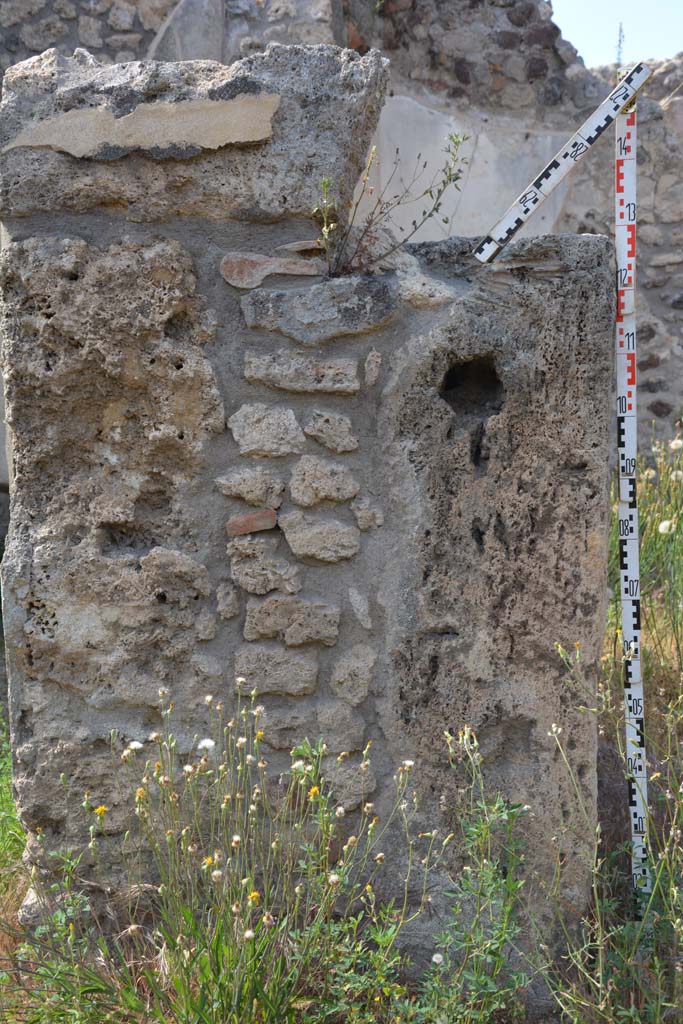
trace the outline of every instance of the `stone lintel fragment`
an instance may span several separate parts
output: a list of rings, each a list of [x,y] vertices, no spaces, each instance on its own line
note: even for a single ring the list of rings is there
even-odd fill
[[[241,513],[231,517],[226,524],[226,529],[228,536],[233,537],[251,533],[273,529],[277,524],[277,513],[271,509],[259,509],[249,512]]]
[[[321,276],[327,272],[327,265],[323,260],[317,259],[307,260],[302,258],[269,256],[257,253],[241,252],[230,252],[224,257],[220,265],[220,273],[227,283],[235,287],[246,289],[258,287],[268,276],[275,275],[308,276]]]
[[[398,307],[398,294],[396,284],[388,277],[374,277],[366,275],[335,278],[309,287],[278,291],[261,289],[243,297],[241,301],[242,310],[248,326],[276,331],[305,345],[312,346],[340,337],[367,333],[386,325],[395,317]]]
[[[353,557],[360,549],[360,532],[357,527],[344,524],[336,520],[309,515],[299,512],[292,512],[279,516],[279,524],[292,551],[295,555],[332,563]]]
[[[245,679],[244,689],[248,691],[256,689],[258,694],[292,696],[301,696],[313,693],[316,689],[318,674],[318,655],[312,650],[297,652],[263,644],[250,644],[239,648],[235,655],[235,676]]]
[[[286,350],[281,350],[274,354],[259,354],[248,350],[245,355],[245,377],[247,381],[294,393],[323,393],[349,395],[357,394],[360,389],[356,360],[344,358],[323,360],[291,353]]]

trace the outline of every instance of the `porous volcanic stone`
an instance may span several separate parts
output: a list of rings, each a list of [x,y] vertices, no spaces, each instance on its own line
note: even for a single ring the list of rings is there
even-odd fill
[[[324,517],[318,517],[297,512],[280,515],[279,524],[292,551],[296,556],[312,558],[324,562],[335,562],[353,557],[360,549],[360,531],[355,527]]]
[[[397,314],[397,288],[384,278],[351,276],[332,279],[310,287],[278,291],[260,289],[243,297],[241,305],[248,326],[277,331],[305,345],[315,345],[339,337],[366,333],[386,324]]]
[[[315,651],[295,652],[277,647],[258,644],[249,644],[238,649],[235,655],[235,676],[244,679],[247,690],[256,689],[259,695],[301,696],[315,692],[317,684],[318,670],[318,659]]]

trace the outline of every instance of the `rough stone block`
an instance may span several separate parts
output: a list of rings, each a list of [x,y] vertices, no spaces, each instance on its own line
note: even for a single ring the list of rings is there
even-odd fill
[[[246,322],[250,326],[279,332],[305,345],[316,345],[339,337],[366,333],[386,324],[397,314],[397,289],[384,279],[367,276],[335,278],[305,289],[292,289],[285,291],[272,291],[261,289],[243,297],[241,303]]]
[[[245,377],[247,381],[264,384],[270,387],[296,393],[324,393],[348,395],[354,395],[361,389],[357,374],[357,362],[352,359],[329,359],[325,360],[305,357],[282,350],[272,355],[263,355],[250,351],[245,354]]]
[[[336,644],[339,632],[340,608],[322,599],[305,599],[297,597],[274,595],[259,601],[252,598],[247,603],[247,611],[244,628],[244,637],[248,640],[279,638],[288,646],[299,646],[307,643],[318,642],[328,646]]]
[[[255,644],[239,648],[235,655],[235,677],[244,679],[246,690],[256,689],[258,695],[304,696],[315,692],[318,678],[318,658],[315,652],[295,652],[265,645]]]
[[[299,512],[293,512],[280,515],[279,524],[292,551],[295,555],[324,562],[335,562],[353,557],[360,549],[360,532],[356,527],[347,525],[332,519],[307,516]]]
[[[227,548],[231,561],[231,573],[233,581],[241,588],[252,594],[265,594],[275,590],[285,593],[297,593],[302,586],[299,568],[283,558],[278,558],[275,554],[278,544],[277,538],[256,538],[247,536],[233,540]]]
[[[340,502],[349,500],[358,494],[360,486],[347,466],[313,456],[303,456],[293,469],[290,479],[289,487],[291,499],[294,503],[307,508],[325,500]]]
[[[286,487],[284,481],[274,473],[262,467],[246,468],[240,467],[223,476],[216,478],[215,485],[222,494],[228,497],[239,497],[250,505],[276,509],[282,504],[282,493]]]
[[[258,403],[242,405],[229,419],[228,423],[241,454],[268,457],[276,457],[305,452],[306,441],[293,411],[289,408],[269,406]]]
[[[354,706],[363,702],[368,695],[373,677],[373,672],[377,657],[375,649],[365,644],[360,644],[353,647],[348,654],[342,656],[335,664],[330,681],[330,687],[336,695]]]
[[[342,414],[315,410],[313,414],[304,427],[304,433],[313,438],[322,445],[337,453],[344,453],[358,449],[359,441],[353,434],[351,420]]]

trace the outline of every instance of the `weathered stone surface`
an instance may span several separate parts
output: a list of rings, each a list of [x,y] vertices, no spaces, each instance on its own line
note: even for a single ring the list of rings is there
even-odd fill
[[[284,407],[270,406],[259,403],[243,405],[229,418],[228,423],[241,454],[248,455],[277,457],[304,452],[307,442],[292,410]]]
[[[245,377],[249,382],[262,383],[274,388],[296,393],[323,393],[353,395],[359,391],[360,385],[357,374],[357,362],[352,359],[319,359],[293,354],[284,349],[273,355],[262,355],[248,350],[245,355]]]
[[[297,556],[315,559],[324,562],[335,562],[353,557],[360,549],[360,532],[356,527],[347,525],[336,520],[308,515],[297,511],[280,515],[279,524],[292,551]]]
[[[357,705],[363,702],[369,693],[373,677],[373,672],[377,657],[377,653],[375,649],[365,644],[360,644],[354,646],[348,654],[342,656],[335,664],[330,681],[330,687],[338,697],[353,705]]]
[[[52,50],[10,69],[4,79],[1,109],[0,149],[15,142],[23,131],[27,141],[43,138],[57,145],[81,146],[75,126],[106,122],[115,129],[131,115],[140,126],[151,106],[150,132],[160,133],[156,151],[146,155],[147,127],[96,151],[99,157],[112,157],[132,148],[141,154],[133,161],[80,160],[66,153],[17,145],[0,156],[0,183],[4,211],[19,216],[47,209],[82,211],[113,204],[141,221],[176,214],[225,221],[225,216],[264,219],[298,216],[308,217],[317,201],[320,181],[333,167],[342,203],[349,201],[377,120],[387,77],[384,59],[374,52],[363,57],[331,47],[272,47],[229,66],[200,60],[173,65],[153,61],[110,66],[102,65],[80,50],[70,59]],[[255,112],[274,102],[281,97],[272,119],[272,135],[267,139],[257,117],[253,126],[213,116],[231,102],[252,103]],[[224,147],[220,141],[236,140],[247,131],[264,141],[245,147]],[[47,133],[47,122],[66,117],[71,135]],[[188,104],[202,104],[188,124],[178,128]],[[203,132],[197,141],[186,137],[189,129]],[[301,153],[307,153],[306,172],[302,174]],[[203,147],[220,145],[218,152]]]
[[[242,298],[242,309],[248,326],[277,331],[305,345],[316,345],[339,337],[366,333],[387,324],[396,314],[398,305],[396,288],[388,278],[364,276],[334,278],[311,287],[277,291],[261,289]]]
[[[273,529],[277,524],[277,513],[272,509],[259,509],[249,512],[241,513],[231,517],[226,524],[226,531],[229,537],[235,537],[255,532]]]
[[[218,586],[216,591],[217,609],[219,616],[225,620],[230,620],[239,614],[239,599],[237,589],[233,584],[223,583]]]
[[[357,449],[359,443],[357,438],[353,433],[351,420],[343,414],[315,410],[313,414],[304,427],[304,433],[313,438],[322,445],[337,453],[344,453]]]
[[[290,594],[297,593],[302,587],[299,569],[287,560],[276,556],[278,544],[277,538],[263,538],[243,537],[234,540],[227,546],[231,561],[231,575],[234,582],[243,589],[253,594],[265,594],[275,590]]]
[[[292,471],[289,487],[291,499],[294,503],[306,507],[310,507],[324,500],[340,502],[354,498],[361,487],[347,466],[314,456],[305,456],[301,458]]]
[[[328,749],[333,753],[360,751],[364,747],[365,731],[365,724],[361,715],[346,704],[339,701],[326,701],[319,706],[317,715],[319,734],[327,745]]]
[[[238,649],[235,655],[235,677],[244,679],[246,690],[256,689],[259,695],[301,696],[314,693],[317,685],[318,671],[318,655],[314,652],[294,652],[277,647],[257,644],[252,644]]]
[[[372,504],[370,500],[366,498],[359,498],[350,504],[360,530],[364,531],[374,527],[382,526],[384,522],[384,515],[381,509]]]
[[[282,493],[285,487],[284,481],[274,473],[262,467],[246,468],[240,467],[223,476],[216,478],[215,485],[224,496],[241,498],[250,505],[276,509],[282,504]]]
[[[365,385],[371,386],[375,385],[379,379],[380,370],[382,361],[382,357],[381,353],[373,349],[366,358],[364,366]]]
[[[327,272],[327,264],[321,260],[308,260],[291,257],[277,257],[254,253],[239,252],[226,254],[220,265],[220,273],[227,282],[235,287],[246,289],[258,287],[268,276],[275,275],[308,276],[321,276]]]
[[[340,608],[322,599],[305,599],[297,597],[274,595],[261,600],[249,599],[244,628],[244,637],[248,640],[275,638],[282,639],[287,646],[299,646],[306,643],[317,642],[330,646],[336,644],[339,632]]]

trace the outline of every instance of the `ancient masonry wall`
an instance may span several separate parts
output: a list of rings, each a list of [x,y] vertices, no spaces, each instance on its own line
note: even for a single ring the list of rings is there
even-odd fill
[[[343,197],[350,196],[378,118],[387,76],[383,58],[329,47],[274,47],[229,67],[213,63],[104,65],[81,53],[70,60],[53,51],[14,67],[5,77],[1,143],[3,354],[11,460],[12,519],[2,574],[17,799],[33,859],[88,837],[80,806],[85,788],[110,808],[102,857],[115,873],[130,804],[112,767],[109,730],[117,729],[121,744],[144,740],[159,724],[158,687],[168,687],[177,704],[176,730],[186,751],[206,726],[206,693],[230,700],[236,673],[259,689],[274,769],[302,736],[326,738],[334,792],[350,811],[361,800],[350,770],[335,757],[374,741],[373,774],[366,783],[382,809],[397,762],[414,757],[429,820],[446,830],[456,821],[457,781],[448,767],[441,733],[469,722],[478,733],[490,781],[533,808],[528,837],[530,875],[549,879],[559,850],[566,860],[568,898],[579,906],[586,891],[591,830],[577,825],[572,788],[548,732],[561,725],[587,806],[595,807],[596,739],[591,720],[577,715],[552,643],[581,643],[589,673],[600,652],[604,627],[613,265],[606,238],[549,238],[518,243],[492,268],[474,263],[466,239],[429,244],[379,262],[373,274],[328,278],[319,254],[306,255],[320,179],[333,169]]]

